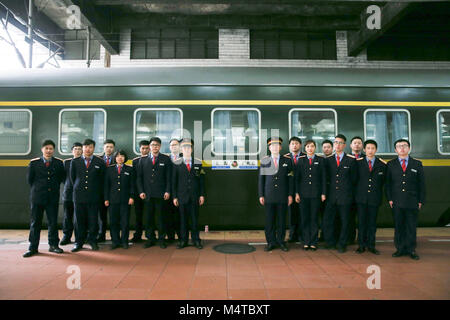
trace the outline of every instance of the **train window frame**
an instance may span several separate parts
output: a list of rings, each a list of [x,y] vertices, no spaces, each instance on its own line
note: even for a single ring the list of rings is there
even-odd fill
[[[141,154],[135,150],[136,140],[136,116],[139,111],[178,111],[180,114],[180,128],[181,132],[184,132],[184,126],[183,128],[184,123],[183,118],[184,120],[184,114],[182,109],[178,108],[136,108],[133,114],[133,144],[132,148],[135,155],[139,155],[140,156]]]
[[[288,133],[289,137],[293,137],[291,135],[292,123],[291,125],[292,117],[292,112],[301,111],[331,111],[334,113],[335,123],[335,137],[338,133],[338,115],[336,110],[332,108],[291,108],[288,114]],[[324,153],[321,152],[315,152],[320,155]],[[317,148],[319,147],[318,145],[316,150],[320,150]]]
[[[410,152],[412,151],[413,147],[412,139],[411,124],[411,115],[409,110],[407,109],[388,109],[386,108],[382,109],[378,109],[370,108],[371,109],[366,109],[363,114],[364,138],[364,140],[367,140],[367,127],[366,118],[367,112],[406,112],[408,116],[408,134],[409,138],[408,140],[410,144]],[[393,152],[392,153],[388,152],[378,152],[377,150],[377,155],[387,155],[389,156],[393,155],[397,155],[397,153]]]
[[[104,140],[106,140],[107,132],[107,113],[105,109],[101,108],[64,108],[59,111],[58,119],[59,117],[58,124],[58,152],[62,155],[72,155],[71,151],[67,153],[62,152],[61,147],[61,135],[62,129],[61,131],[62,123],[62,113],[66,111],[100,111],[104,113]],[[94,152],[95,155],[99,155],[103,152],[97,153]],[[95,144],[98,144],[97,140]]]
[[[241,156],[258,156],[262,150],[261,145],[261,134],[262,128],[261,111],[257,108],[235,108],[219,107],[211,110],[211,153],[215,156],[232,156],[236,157]],[[229,152],[221,153],[214,151],[214,113],[217,111],[256,111],[258,115],[258,148],[257,152],[251,153],[247,152],[241,153],[227,153]]]
[[[32,145],[32,131],[33,115],[32,111],[29,109],[0,109],[1,112],[28,112],[30,118],[29,119],[29,128],[28,143],[28,147],[27,152],[21,153],[0,153],[0,155],[5,156],[3,155],[9,156],[22,155],[20,156],[28,155],[31,153]]]
[[[436,113],[436,124],[437,142],[437,150],[440,155],[450,155],[450,152],[442,152],[440,148],[440,128],[439,117],[440,113],[445,112],[449,113],[450,115],[450,109],[439,109]]]

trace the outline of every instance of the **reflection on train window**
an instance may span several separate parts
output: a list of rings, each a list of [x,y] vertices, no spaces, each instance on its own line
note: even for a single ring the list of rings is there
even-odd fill
[[[253,108],[244,109],[240,108],[217,108],[212,111],[212,152],[217,155],[255,155],[259,153],[260,139],[260,110]]]
[[[378,145],[377,153],[390,154],[395,154],[394,142],[399,139],[406,139],[410,141],[410,113],[406,110],[393,109],[389,110],[379,110],[369,109],[364,112],[365,136],[366,139],[372,139],[376,141]]]
[[[142,108],[136,110],[134,116],[135,129],[134,132],[134,144],[135,152],[139,155],[139,142],[142,140],[148,140],[152,137],[159,137],[162,143],[160,152],[165,153],[170,153],[169,144],[170,139],[175,138],[180,139],[182,135],[182,111],[179,109],[146,109]]]
[[[333,140],[337,132],[337,118],[336,111],[332,109],[292,109],[289,114],[290,136],[297,136],[303,141],[311,139],[315,141],[318,146],[320,146],[323,140],[328,139]]]
[[[105,139],[106,131],[106,112],[102,109],[64,109],[60,111],[60,122],[59,127],[60,129],[59,140],[60,153],[64,154],[68,154],[71,152],[71,148],[74,142],[78,142],[82,143],[87,138],[93,139],[96,143],[95,149],[94,153],[101,153],[103,149],[103,143]]]
[[[9,110],[0,110],[0,154],[5,155],[27,155],[31,150],[31,122],[32,115],[30,110],[24,109],[19,109],[13,110],[7,109]]]
[[[450,154],[450,110],[440,110],[437,114],[437,119],[438,123],[437,127],[438,131],[438,144],[439,152],[443,154]]]

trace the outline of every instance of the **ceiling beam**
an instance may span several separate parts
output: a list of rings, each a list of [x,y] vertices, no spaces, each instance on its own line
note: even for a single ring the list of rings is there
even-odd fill
[[[330,18],[331,17],[305,17],[281,15],[253,16],[255,15],[209,15],[205,16],[185,15],[153,14],[132,14],[120,18],[116,23],[123,28],[139,29],[152,28],[197,28],[245,28],[255,30],[282,29],[292,29],[308,31],[354,30],[358,29],[360,25],[360,21],[358,16],[346,16]]]
[[[364,49],[368,47],[371,43],[377,39],[401,20],[411,9],[413,5],[409,3],[399,3],[389,2],[381,8],[381,29],[367,29],[366,22],[368,15],[364,9],[361,15],[361,25],[359,31],[347,31],[347,38],[348,56],[356,56]]]

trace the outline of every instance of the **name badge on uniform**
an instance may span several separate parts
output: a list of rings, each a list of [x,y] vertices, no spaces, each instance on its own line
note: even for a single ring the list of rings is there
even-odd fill
[[[99,166],[95,165],[95,168],[97,169],[101,168]]]
[[[417,170],[415,169],[411,169],[411,171],[417,173]]]
[[[164,166],[165,164],[164,163],[160,163],[160,166]]]
[[[194,169],[199,170],[199,167],[194,167]]]
[[[287,167],[288,166],[285,162],[285,164],[283,164],[283,167]]]
[[[342,167],[345,169],[346,169],[350,168],[347,166]]]
[[[383,175],[383,172],[380,172],[377,174],[382,175]]]
[[[128,172],[124,172],[125,175],[129,175],[129,173]]]
[[[314,165],[318,165],[320,163],[318,162],[314,162]]]

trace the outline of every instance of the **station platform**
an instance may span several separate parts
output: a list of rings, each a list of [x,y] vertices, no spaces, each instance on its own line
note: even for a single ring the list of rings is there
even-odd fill
[[[62,246],[65,252],[59,255],[48,252],[47,231],[42,231],[38,255],[26,259],[21,256],[28,248],[28,230],[0,230],[0,299],[55,300],[95,300],[156,299],[173,300],[189,299],[196,300],[226,300],[230,299],[249,300],[326,300],[330,299],[349,300],[371,300],[450,299],[450,228],[419,228],[417,252],[421,258],[418,262],[408,257],[394,258],[393,229],[377,229],[377,249],[382,253],[378,256],[367,252],[360,254],[355,253],[356,245],[349,246],[346,253],[341,254],[334,250],[320,249],[314,252],[303,250],[300,244],[289,244],[290,251],[286,252],[276,249],[271,252],[264,252],[264,231],[212,231],[201,234],[204,247],[201,251],[191,246],[180,250],[176,250],[176,244],[171,242],[165,250],[155,246],[144,250],[143,244],[132,244],[128,250],[120,249],[110,250],[110,240],[100,245],[100,251],[92,252],[87,244],[82,251],[75,253],[69,252],[73,245]],[[212,250],[215,245],[233,242],[252,244],[257,250],[246,254],[224,254]],[[380,268],[381,289],[371,289],[367,288],[367,279],[373,274],[367,272],[367,268],[374,265]],[[67,283],[72,274],[67,272],[69,266],[77,266],[80,271],[81,289],[69,289]]]

